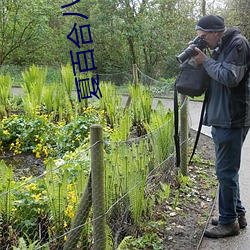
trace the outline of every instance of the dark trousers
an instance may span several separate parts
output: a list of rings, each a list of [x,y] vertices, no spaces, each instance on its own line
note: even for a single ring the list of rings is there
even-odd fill
[[[240,199],[239,178],[239,173],[241,158],[241,154],[242,146],[248,132],[249,127],[242,128],[228,129],[223,128],[219,127],[212,127],[212,136],[215,144],[216,162],[216,172],[219,183],[219,224],[230,224],[234,222],[238,216],[245,213],[245,209],[242,204]]]

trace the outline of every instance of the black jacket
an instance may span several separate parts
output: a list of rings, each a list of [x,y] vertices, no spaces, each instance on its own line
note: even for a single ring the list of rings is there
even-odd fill
[[[236,27],[233,27],[226,31],[222,39],[219,49],[215,50],[212,57],[207,57],[203,64],[205,69],[211,78],[208,95],[208,100],[205,117],[204,118],[204,125],[213,126],[217,126],[225,128],[238,128],[248,126],[250,126],[250,50],[250,46],[248,41],[241,34],[240,30]]]

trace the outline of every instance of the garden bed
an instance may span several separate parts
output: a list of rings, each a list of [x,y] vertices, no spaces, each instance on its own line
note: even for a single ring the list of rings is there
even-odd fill
[[[192,181],[191,185],[187,184],[186,186],[179,194],[179,203],[175,212],[169,203],[158,208],[160,212],[167,215],[167,227],[160,229],[164,240],[164,249],[175,250],[185,249],[190,250],[198,249],[200,243],[202,239],[204,230],[215,200],[217,189],[217,180],[215,175],[214,160],[215,158],[213,140],[205,135],[201,134],[197,150],[198,157],[195,157],[195,162],[190,166],[188,175]],[[191,136],[194,137],[194,132],[191,130]]]
[[[212,139],[204,135],[201,135],[197,150],[197,154],[194,159],[194,163],[189,166],[188,178],[186,179],[183,177],[177,179],[176,168],[173,172],[171,183],[171,190],[168,199],[163,198],[163,200],[154,206],[154,214],[150,221],[143,225],[137,231],[137,237],[128,236],[124,235],[123,241],[129,240],[130,243],[126,243],[126,247],[130,246],[130,249],[167,249],[171,250],[188,249],[198,249],[211,209],[212,209],[217,188],[217,183],[213,164],[214,158],[214,151]],[[11,156],[6,154],[4,159],[7,164],[12,164],[16,179],[22,176],[28,176],[31,174],[35,176],[42,174],[45,169],[42,159],[37,159],[34,154],[25,153],[15,156]],[[126,231],[134,231],[133,226]],[[194,138],[194,132],[191,130],[191,137]],[[120,249],[124,249],[121,244]],[[151,191],[149,190],[149,196]]]

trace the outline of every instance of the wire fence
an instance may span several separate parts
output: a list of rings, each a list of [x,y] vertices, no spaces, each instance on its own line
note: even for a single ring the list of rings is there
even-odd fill
[[[155,218],[154,208],[156,203],[163,198],[165,190],[162,189],[162,183],[169,184],[176,173],[173,134],[174,134],[173,117],[172,115],[167,122],[146,135],[123,141],[114,142],[105,138],[96,142],[103,145],[104,161],[104,171],[105,212],[96,217],[94,214],[93,199],[96,203],[95,207],[99,207],[98,203],[102,201],[97,192],[93,198],[93,189],[98,188],[101,183],[93,183],[93,160],[101,160],[100,152],[91,159],[93,145],[86,149],[78,149],[74,154],[74,160],[70,157],[56,161],[49,159],[43,167],[43,174],[36,176],[24,177],[17,180],[11,166],[7,166],[2,160],[0,164],[0,211],[0,249],[117,249],[130,237],[134,237],[145,232],[138,229],[141,222]],[[153,85],[148,81],[160,83],[144,74],[139,70],[143,84]],[[102,229],[98,231],[98,221],[105,219],[105,235]],[[187,102],[187,97],[183,102],[180,109],[186,108]],[[184,138],[182,145],[187,143]],[[18,180],[19,186],[14,185]],[[168,91],[172,89],[167,87]]]
[[[154,94],[160,96],[166,96],[173,95],[174,85],[174,79],[167,80],[162,78],[162,79],[157,80],[147,75],[140,70],[140,68],[136,67],[138,74],[138,81],[145,86],[149,87]],[[118,86],[124,85],[127,86],[130,82],[130,84],[134,82],[134,73],[132,69],[129,69],[125,71],[107,74],[98,73],[100,82],[111,82]],[[22,74],[24,71],[29,69],[29,66],[5,65],[0,66],[0,75],[10,73],[11,77],[12,77],[14,86],[19,87],[22,82],[23,84],[23,78]],[[47,75],[46,80],[47,84],[52,84],[55,82],[60,82],[61,78],[60,67],[58,66],[54,66],[40,65],[41,68],[47,70]],[[92,73],[93,77],[97,73]]]
[[[11,187],[14,177],[3,162],[1,163],[2,181],[2,189],[6,190],[0,194],[1,209],[5,214],[1,213],[0,227],[1,233],[1,249],[11,249],[15,246],[32,242],[34,249],[62,249],[70,232],[76,235],[75,231],[79,229],[82,231],[78,239],[76,248],[69,247],[64,249],[91,249],[93,242],[93,223],[100,218],[94,220],[91,208],[92,200],[86,199],[90,194],[93,187],[88,184],[89,176],[91,169],[89,165],[90,148],[80,153],[86,157],[88,164],[84,164],[84,161],[55,163],[51,160],[47,163],[45,172],[40,176],[29,178],[24,178],[21,185],[13,189]],[[157,140],[165,140],[162,136],[168,128],[168,123],[149,135],[143,137],[121,142],[104,142],[105,148],[105,183],[107,228],[108,236],[111,241],[108,249],[116,249],[125,237],[131,235],[135,236],[137,227],[141,221],[153,216],[154,212],[153,207],[155,197],[161,182],[170,181],[172,171],[174,167],[173,141],[166,142],[166,148],[161,149]],[[80,209],[82,213],[76,227],[71,228],[72,221],[76,215],[82,196],[86,192],[84,198],[85,206]],[[159,154],[158,149],[169,156],[159,163],[155,153]],[[95,197],[98,203],[101,197]],[[99,236],[97,240],[102,240]]]

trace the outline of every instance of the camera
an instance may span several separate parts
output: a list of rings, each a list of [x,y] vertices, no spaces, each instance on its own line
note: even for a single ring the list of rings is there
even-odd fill
[[[195,47],[199,48],[201,50],[205,49],[207,46],[207,44],[201,37],[197,36],[190,44],[181,54],[176,57],[179,63],[182,63],[187,60],[187,59],[196,55],[198,55],[199,54],[195,51]]]

